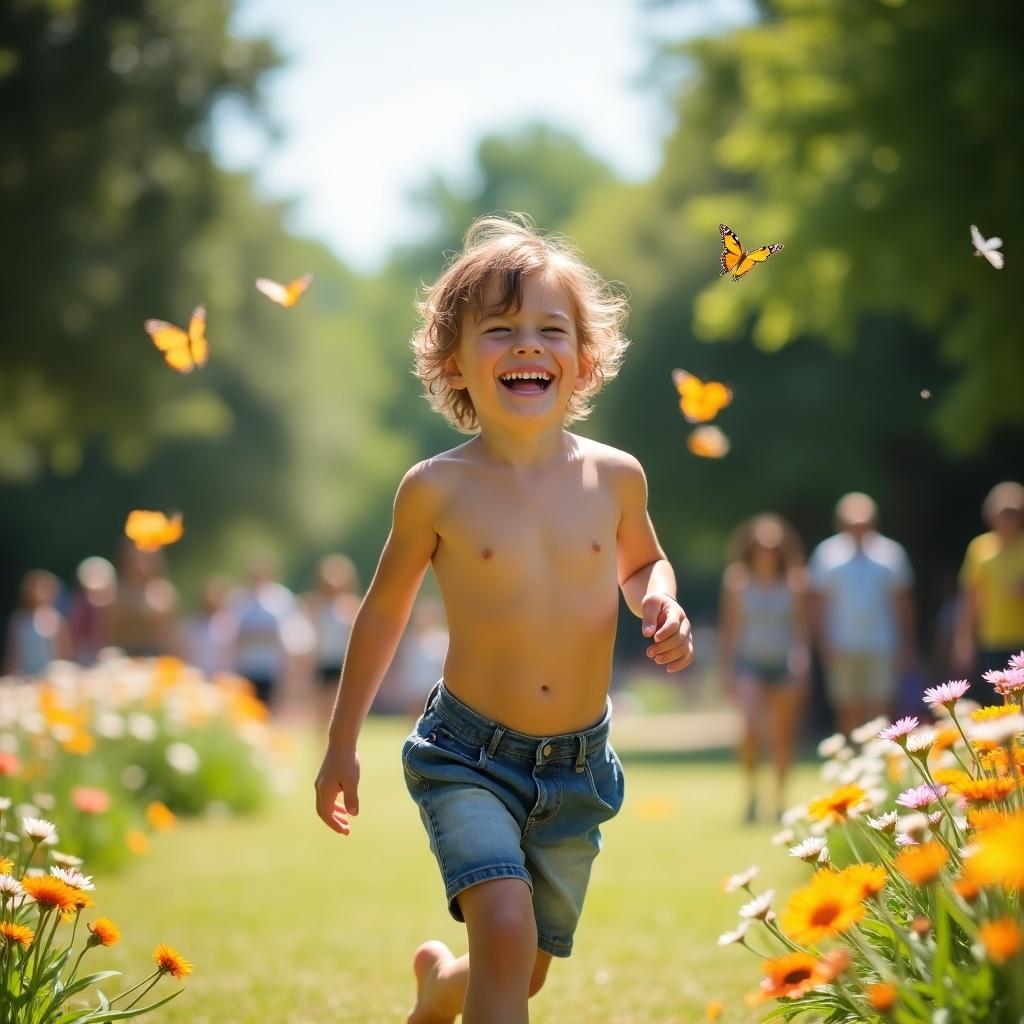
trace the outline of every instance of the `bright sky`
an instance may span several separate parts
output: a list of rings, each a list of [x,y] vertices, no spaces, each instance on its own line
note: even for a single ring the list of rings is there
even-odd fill
[[[654,40],[714,31],[749,20],[749,0],[682,0],[658,7],[645,0],[450,0],[377,0],[241,0],[233,28],[238,34],[268,34],[290,60],[265,82],[266,107],[285,135],[274,145],[226,103],[215,117],[215,149],[222,163],[233,168],[255,168],[262,195],[298,200],[290,227],[323,240],[356,269],[374,270],[391,246],[427,228],[408,199],[409,192],[436,171],[455,183],[471,183],[473,151],[481,137],[541,119],[572,132],[624,177],[639,180],[656,169],[661,140],[670,126],[656,86],[645,82]]]

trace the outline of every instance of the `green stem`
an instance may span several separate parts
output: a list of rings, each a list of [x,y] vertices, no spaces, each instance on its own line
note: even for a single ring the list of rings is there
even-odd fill
[[[128,1010],[135,1006],[155,985],[159,981],[162,972],[156,971],[157,975],[148,986],[125,1007],[125,1010]]]
[[[985,773],[984,768],[981,763],[980,758],[964,731],[957,717],[952,705],[949,709],[949,713],[962,737],[967,748],[970,752],[977,768],[984,778]]]
[[[122,992],[109,1000],[111,1008],[115,1002],[123,998],[153,979],[158,979],[161,973],[158,969],[138,983],[130,988]]]

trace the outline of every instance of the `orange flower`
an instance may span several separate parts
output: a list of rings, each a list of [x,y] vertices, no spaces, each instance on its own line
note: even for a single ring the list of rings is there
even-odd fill
[[[882,1013],[886,1013],[893,1008],[898,997],[898,992],[892,984],[885,982],[868,985],[866,992],[869,1004],[875,1010]]]
[[[877,894],[885,887],[888,877],[884,868],[878,865],[869,863],[855,863],[840,871],[839,875],[847,879],[852,883],[860,887],[862,899],[867,899]]]
[[[178,952],[168,945],[160,943],[153,952],[153,960],[161,974],[171,974],[174,978],[183,979],[193,972],[194,965],[183,958]]]
[[[841,786],[830,794],[812,801],[808,806],[808,815],[815,820],[846,820],[850,815],[851,810],[866,799],[866,793],[863,788],[855,784]]]
[[[61,744],[66,752],[78,755],[86,755],[92,752],[95,746],[95,739],[91,734],[82,729],[78,729],[66,740]]]
[[[930,842],[917,846],[907,847],[900,851],[895,860],[894,867],[911,882],[918,885],[924,885],[936,879],[940,873],[948,858],[947,850],[937,842]]]
[[[54,876],[26,876],[21,881],[22,887],[36,902],[41,907],[41,912],[55,908],[62,913],[72,913],[81,906],[80,898],[85,895]]]
[[[164,804],[158,801],[154,801],[147,806],[146,813],[147,819],[152,827],[160,831],[165,831],[173,828],[176,822],[176,817],[172,811]]]
[[[142,856],[148,853],[150,848],[150,842],[147,835],[139,830],[133,829],[128,832],[125,837],[125,842],[130,851],[138,856]]]
[[[978,885],[1000,884],[1009,891],[1024,892],[1024,812],[1018,812],[1007,816],[1004,821],[986,828],[975,835],[978,850],[966,860],[966,876]]]
[[[967,820],[970,827],[976,831],[980,831],[1006,821],[1007,815],[1006,811],[991,807],[969,807],[967,811]]]
[[[100,945],[106,947],[117,944],[121,938],[120,928],[109,919],[105,917],[100,917],[86,926],[91,933],[90,945]]]
[[[947,726],[939,730],[929,751],[930,759],[940,752],[953,746],[959,741],[960,737],[959,730],[951,726]]]
[[[944,784],[952,788],[961,782],[972,778],[967,772],[959,768],[948,767],[934,770],[931,774],[936,784]]]
[[[823,870],[814,874],[809,885],[796,891],[791,897],[782,914],[782,927],[796,942],[811,944],[843,933],[865,914],[861,893],[862,885],[831,871]]]
[[[971,779],[960,781],[953,786],[953,793],[968,803],[991,802],[1004,800],[1016,789],[1016,784],[1012,778],[992,778],[988,777],[981,779]]]
[[[722,1000],[718,999],[712,999],[707,1005],[705,1011],[706,1019],[711,1022],[718,1021],[722,1014],[724,1007]]]
[[[30,928],[13,922],[4,921],[0,923],[0,937],[2,937],[6,944],[11,945],[18,944],[26,948],[32,943],[35,934]]]
[[[795,952],[773,959],[766,959],[761,966],[767,977],[762,980],[759,991],[748,996],[747,1001],[752,1005],[772,999],[785,998],[799,998],[822,982],[819,973],[819,963],[815,957],[801,952]]]
[[[971,903],[978,897],[980,890],[979,885],[967,877],[963,877],[953,882],[955,892],[966,902]]]
[[[980,937],[989,958],[996,964],[1002,964],[1015,956],[1021,948],[1021,929],[1012,918],[1007,917],[983,924],[979,930]]]

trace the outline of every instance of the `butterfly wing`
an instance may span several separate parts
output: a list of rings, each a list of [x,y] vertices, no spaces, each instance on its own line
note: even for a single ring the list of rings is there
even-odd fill
[[[269,299],[283,306],[288,304],[288,288],[278,282],[265,278],[257,278],[255,282],[256,288]]]
[[[781,243],[776,243],[770,245],[762,246],[744,254],[743,258],[738,262],[732,272],[734,280],[738,280],[753,269],[757,264],[765,261],[774,253],[780,250],[785,246]]]
[[[178,372],[189,372],[195,367],[190,351],[189,335],[183,330],[175,325],[162,320],[151,319],[144,322],[144,328],[163,355],[167,365]]]
[[[706,458],[721,458],[729,452],[730,444],[728,438],[716,425],[705,425],[695,429],[687,438],[687,445],[692,454]]]
[[[136,509],[129,513],[124,528],[125,535],[142,551],[156,551],[168,544],[176,542],[184,534],[181,514],[177,513],[169,519],[163,512]]]
[[[209,350],[205,332],[206,326],[206,313],[204,305],[200,305],[194,311],[190,320],[188,335],[190,347],[190,353],[193,363],[193,368],[204,366],[207,362]]]
[[[981,253],[990,264],[996,269],[1002,269],[1004,265],[1004,255],[994,247],[990,249],[986,249]]]
[[[722,239],[723,249],[720,259],[721,267],[720,276],[734,271],[735,267],[740,263],[745,254],[738,238],[734,232],[725,224],[720,224],[720,231]]]
[[[305,273],[290,282],[286,289],[286,297],[282,304],[287,308],[293,306],[309,287],[313,280],[314,275],[311,273]]]

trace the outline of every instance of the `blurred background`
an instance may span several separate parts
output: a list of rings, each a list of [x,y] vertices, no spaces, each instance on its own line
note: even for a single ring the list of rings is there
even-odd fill
[[[368,581],[387,531],[394,488],[410,463],[463,440],[430,411],[409,368],[416,289],[433,279],[475,215],[513,209],[577,240],[586,259],[631,295],[630,354],[581,432],[634,452],[648,470],[652,516],[679,577],[681,599],[698,627],[714,625],[727,536],[743,518],[770,508],[794,523],[807,549],[832,532],[835,500],[854,489],[878,501],[881,531],[905,545],[914,568],[919,644],[931,681],[945,670],[949,607],[966,543],[983,529],[980,506],[991,485],[1024,472],[1024,348],[1018,311],[1024,202],[1021,187],[1024,13],[1016,6],[939,0],[662,0],[522,0],[513,8],[468,0],[383,5],[259,0],[13,0],[0,8],[0,619],[12,612],[24,574],[45,567],[63,583],[56,604],[70,616],[83,559],[97,555],[131,576],[120,537],[130,508],[181,510],[186,534],[149,573],[169,585],[153,597],[177,623],[201,615],[212,590],[263,575],[298,593],[315,591],[322,557],[336,551],[351,557],[355,592]],[[670,371],[677,367],[729,383],[736,397],[717,419],[732,448],[721,460],[690,455]],[[149,316],[184,324],[197,303],[207,303],[210,365],[187,377],[169,371],[141,327]],[[783,241],[786,249],[738,284],[719,279],[720,221],[749,245]],[[272,305],[252,287],[258,275],[285,282],[309,270],[317,280],[293,310]],[[969,224],[1007,240],[1005,270],[972,257]],[[620,632],[623,665],[640,653],[634,628]],[[294,650],[311,650],[299,625]]]

